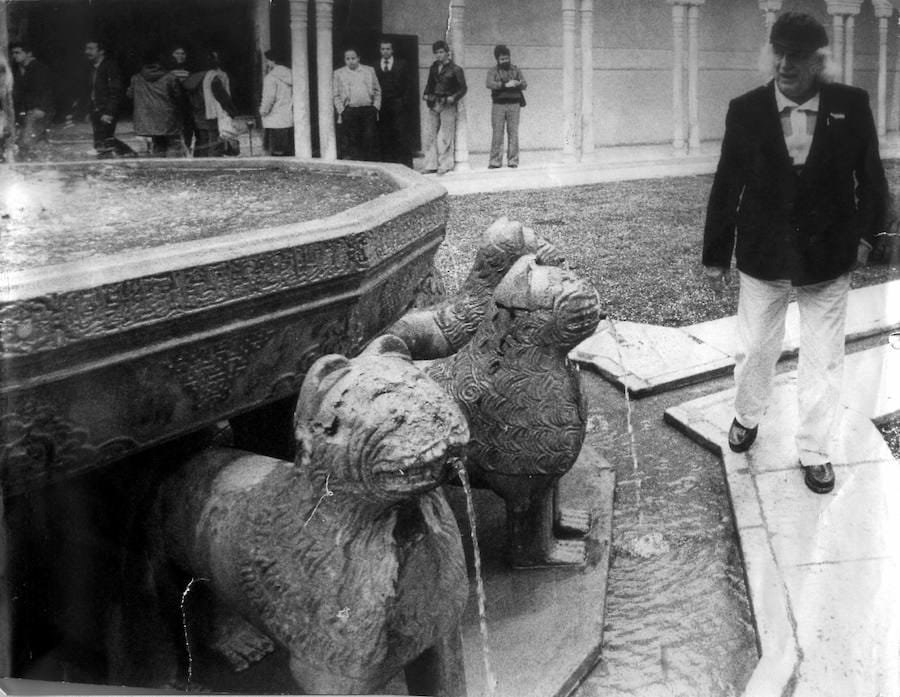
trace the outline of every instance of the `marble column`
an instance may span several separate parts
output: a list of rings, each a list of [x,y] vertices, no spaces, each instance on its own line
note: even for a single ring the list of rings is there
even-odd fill
[[[894,76],[892,82],[892,88],[887,126],[889,131],[896,131],[900,130],[900,33],[895,38],[895,53]]]
[[[782,0],[759,0],[759,7],[764,13],[765,36],[765,40],[768,41],[770,34],[772,25],[774,24],[777,14],[782,8]]]
[[[688,142],[689,150],[694,151],[698,150],[700,146],[699,111],[698,89],[699,81],[699,13],[701,2],[693,2],[687,7],[688,19]]]
[[[580,14],[581,28],[581,55],[582,77],[581,104],[581,132],[582,154],[586,155],[595,152],[594,118],[593,111],[594,92],[593,88],[594,78],[594,57],[593,50],[594,28],[594,0],[581,0]]]
[[[826,0],[827,11],[832,17],[832,43],[831,47],[832,55],[837,67],[837,81],[850,84],[853,78],[854,58],[854,52],[855,16],[859,14],[863,0]]]
[[[0,153],[5,156],[7,162],[14,161],[15,150],[14,146],[15,140],[15,113],[12,101],[12,76],[8,75],[8,81],[0,81],[0,105],[5,115],[5,120],[10,131],[10,136],[7,140],[5,153]],[[3,1],[0,7],[0,50],[4,56],[9,56],[9,20],[10,2]]]
[[[576,0],[562,0],[562,58],[563,62],[562,89],[563,129],[563,161],[570,163],[576,161],[576,82],[575,47],[577,14]]]
[[[332,92],[333,62],[333,8],[334,0],[315,0],[317,83],[318,125],[319,129],[320,157],[325,160],[337,160],[337,154],[334,110]]]
[[[465,68],[465,33],[464,29],[465,11],[465,0],[451,0],[449,24],[450,30],[450,44],[453,61],[461,67]],[[465,96],[457,105],[457,116],[455,136],[455,171],[465,171],[470,169],[468,143],[468,135],[466,105],[467,99]],[[470,90],[477,86],[474,76],[470,74],[466,78]]]
[[[254,87],[254,95],[257,105],[261,97],[262,84],[265,74],[265,63],[264,52],[271,48],[271,29],[270,14],[271,0],[254,0],[253,11],[253,22],[255,58],[254,67],[256,74],[257,83]]]
[[[683,76],[684,78],[684,44],[685,6],[676,2],[671,2],[672,8],[673,39],[673,148],[678,152],[686,152],[685,130]]]
[[[292,63],[294,138],[296,156],[302,158],[312,158],[310,111],[308,45],[307,31],[308,27],[308,0],[289,0]]]
[[[872,0],[879,27],[879,52],[877,86],[876,124],[879,136],[884,136],[887,131],[887,57],[888,23],[893,14],[893,7],[889,0]]]
[[[854,64],[855,23],[855,19],[853,15],[848,15],[845,20],[844,41],[845,39],[844,50],[844,65],[843,70],[845,84],[853,84]]]
[[[844,16],[835,14],[832,19],[833,30],[831,43],[832,53],[836,68],[836,72],[835,79],[839,82],[843,82],[843,59],[844,27]]]

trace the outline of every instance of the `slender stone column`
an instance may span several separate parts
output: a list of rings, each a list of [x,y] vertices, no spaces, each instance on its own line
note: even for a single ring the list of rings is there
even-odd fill
[[[699,12],[701,1],[692,3],[688,8],[688,139],[689,150],[697,150],[700,146],[698,90],[699,74]]]
[[[683,84],[684,64],[684,39],[685,17],[685,5],[669,0],[672,6],[673,40],[673,147],[677,152],[686,152],[685,129]]]
[[[854,36],[855,16],[859,14],[863,0],[826,0],[827,11],[832,15],[833,36],[832,41],[832,55],[838,68],[837,80],[848,83],[852,81],[853,76]]]
[[[563,61],[562,90],[563,126],[563,162],[572,162],[576,161],[575,69],[575,58],[576,8],[576,0],[562,0],[562,57]]]
[[[892,131],[896,131],[900,130],[900,34],[895,39],[895,52],[894,77],[892,83],[892,93],[888,123],[888,130]]]
[[[844,83],[853,85],[854,61],[855,19],[853,15],[848,15],[845,21],[844,72]]]
[[[768,40],[772,26],[776,18],[777,14],[782,8],[782,0],[759,0],[759,7],[764,13],[765,35],[765,39]]]
[[[593,88],[594,72],[593,40],[594,36],[594,0],[581,0],[580,16],[581,22],[582,93],[581,106],[582,154],[589,154],[595,152],[594,124],[593,119],[593,106],[594,92]]]
[[[307,31],[308,27],[308,0],[290,0],[289,6],[290,14],[291,49],[292,58],[293,108],[295,153],[298,158],[312,158],[309,100],[309,72]]]
[[[833,15],[832,55],[836,65],[836,80],[842,83],[844,74],[843,67],[844,19],[842,15]]]
[[[264,52],[271,47],[270,12],[271,0],[254,0],[253,11],[255,62],[254,67],[258,81],[254,88],[254,96],[258,106],[262,90],[262,84],[265,74],[265,63]]]
[[[15,151],[14,145],[16,136],[15,129],[15,106],[12,102],[12,75],[8,75],[5,81],[0,80],[0,103],[5,114],[7,126],[10,131],[10,136],[7,140],[5,156],[7,162],[13,162]],[[0,6],[0,50],[4,56],[9,56],[9,20],[8,16],[10,3],[4,0]],[[0,156],[5,154],[0,152]]]
[[[337,154],[332,91],[333,63],[333,0],[315,0],[317,79],[317,94],[320,153],[321,158],[327,160],[337,160]]]
[[[464,68],[465,60],[465,34],[464,30],[465,0],[451,0],[450,7],[450,43],[453,61],[459,66]],[[455,171],[465,171],[470,169],[469,161],[467,117],[466,110],[466,97],[457,104],[457,115],[455,135]],[[467,85],[475,76],[467,74]],[[475,84],[471,83],[470,89]]]
[[[888,0],[872,0],[875,12],[879,25],[879,51],[877,91],[876,121],[878,134],[883,137],[887,131],[887,57],[888,23],[893,14],[893,7]]]

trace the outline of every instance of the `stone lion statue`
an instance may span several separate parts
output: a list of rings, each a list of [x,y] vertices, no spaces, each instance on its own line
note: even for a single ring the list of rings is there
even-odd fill
[[[542,263],[555,264],[563,261],[558,251],[551,243],[517,221],[511,221],[505,216],[499,218],[484,231],[469,273],[456,293],[429,307],[410,310],[384,332],[397,336],[407,344],[414,359],[432,359],[448,356],[462,348],[474,335],[491,303],[493,291],[517,260],[525,254],[535,255]]]
[[[465,691],[458,627],[469,589],[458,526],[440,488],[461,465],[469,435],[466,421],[453,399],[413,364],[406,346],[397,337],[382,336],[355,359],[329,354],[314,364],[303,382],[295,415],[297,458],[293,463],[228,448],[211,448],[188,462],[161,484],[150,522],[156,573],[159,580],[182,573],[179,596],[185,575],[206,579],[218,603],[289,653],[291,673],[301,693],[376,693],[397,673],[404,669],[411,694],[463,695]],[[247,635],[235,632],[218,647],[237,664],[248,659]]]
[[[493,302],[470,342],[454,355],[431,362],[426,372],[454,396],[466,415],[471,433],[465,466],[473,485],[490,488],[506,502],[510,558],[513,566],[522,567],[585,563],[586,545],[585,539],[563,539],[558,533],[583,535],[591,529],[590,511],[562,509],[558,504],[558,481],[576,463],[585,435],[587,410],[576,369],[566,356],[573,347],[594,333],[602,315],[597,291],[588,283],[562,267],[541,264],[533,254],[519,257],[494,291]]]

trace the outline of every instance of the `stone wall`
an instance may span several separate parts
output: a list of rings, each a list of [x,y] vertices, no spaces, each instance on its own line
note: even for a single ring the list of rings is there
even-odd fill
[[[597,146],[670,142],[673,128],[672,85],[672,9],[665,0],[594,0],[594,131]],[[501,4],[469,1],[465,7],[465,68],[470,91],[466,100],[469,151],[482,153],[490,148],[490,95],[484,84],[487,69],[494,64],[492,49],[497,42],[510,46],[513,60],[524,72],[529,84],[519,135],[523,148],[559,150],[562,140],[562,42],[561,1],[507,0]],[[708,0],[699,10],[699,93],[700,133],[703,140],[721,139],[728,100],[763,82],[758,69],[759,52],[766,39],[764,16],[756,0]],[[383,28],[386,33],[413,34],[419,37],[420,88],[424,88],[432,58],[431,42],[445,37],[450,3],[394,0],[383,4]],[[856,22],[854,83],[868,90],[875,108],[878,55],[878,23],[870,0],[865,0]],[[888,112],[893,101],[898,35],[896,16],[890,23],[888,53]],[[805,10],[817,16],[832,32],[825,0],[784,0],[783,9]],[[576,61],[580,64],[580,46],[576,47]]]

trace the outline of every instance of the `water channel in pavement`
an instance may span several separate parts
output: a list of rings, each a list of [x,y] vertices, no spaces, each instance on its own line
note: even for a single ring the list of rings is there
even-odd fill
[[[759,658],[738,543],[721,460],[663,423],[661,414],[668,407],[707,392],[730,386],[730,378],[630,402],[631,425],[624,393],[593,374],[583,371],[583,384],[588,394],[590,417],[587,440],[616,468],[617,480],[614,504],[613,539],[601,662],[577,691],[577,697],[656,697],[729,697],[740,694]]]

